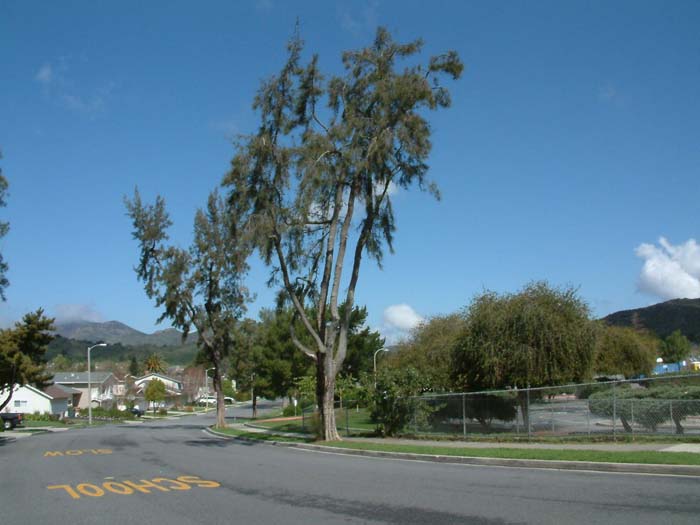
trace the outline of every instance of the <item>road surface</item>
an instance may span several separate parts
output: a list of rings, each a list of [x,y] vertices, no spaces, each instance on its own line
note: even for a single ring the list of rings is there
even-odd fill
[[[245,444],[222,440],[205,433],[202,428],[213,423],[213,415],[185,417],[175,420],[104,426],[34,436],[0,446],[0,522],[41,524],[218,524],[363,523],[426,524],[467,523],[490,525],[517,523],[635,523],[697,523],[700,519],[700,479],[690,478],[480,467],[357,457],[304,451],[261,444]]]

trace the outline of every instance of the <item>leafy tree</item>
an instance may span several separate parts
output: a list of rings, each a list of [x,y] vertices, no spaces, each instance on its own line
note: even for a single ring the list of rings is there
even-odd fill
[[[144,364],[145,371],[148,373],[159,373],[164,374],[167,367],[166,363],[158,353],[152,353],[145,359]],[[130,370],[131,368],[133,363],[130,363]]]
[[[222,376],[224,372],[224,359],[231,353],[234,343],[232,335],[239,318],[243,315],[250,294],[241,282],[248,268],[247,261],[249,250],[242,238],[237,217],[224,209],[224,204],[216,192],[210,194],[206,210],[197,210],[194,222],[194,240],[188,250],[165,244],[168,240],[167,229],[171,224],[163,198],[158,196],[154,205],[144,205],[137,190],[132,200],[125,200],[134,228],[133,234],[140,246],[140,261],[136,271],[139,279],[144,282],[145,292],[164,310],[159,320],[169,319],[173,326],[183,331],[183,341],[193,328],[198,332],[198,344],[202,358],[214,368],[213,382],[217,398],[217,427],[225,427],[225,409],[222,387]]]
[[[360,307],[355,306],[351,314],[347,346],[347,354],[340,373],[346,377],[350,377],[357,381],[364,374],[373,373],[373,357],[375,352],[384,346],[385,340],[378,331],[374,331],[365,325],[368,313],[366,306]],[[341,306],[341,313],[344,306]]]
[[[164,400],[166,395],[166,391],[165,384],[158,379],[154,379],[149,381],[144,392],[144,396],[147,402],[153,403],[153,407],[154,415],[156,414],[156,408],[158,403]]]
[[[643,375],[649,375],[654,367],[658,343],[655,337],[641,332],[632,328],[613,326],[599,325],[596,340],[594,369],[597,373],[608,374],[621,374],[628,378]]]
[[[499,295],[493,292],[486,292],[476,297],[466,310],[466,327],[453,352],[453,378],[457,386],[469,392],[495,388],[555,385],[584,380],[591,376],[594,357],[595,335],[593,323],[589,320],[589,308],[572,287],[554,288],[542,281],[529,284],[519,293]],[[519,399],[525,423],[529,422],[524,392]]]
[[[316,363],[317,397],[321,410],[321,439],[339,440],[333,408],[336,376],[346,358],[351,319],[363,253],[381,264],[385,245],[392,252],[395,221],[391,198],[392,188],[425,187],[431,141],[426,111],[450,106],[449,92],[439,82],[444,74],[458,79],[464,67],[454,51],[430,58],[425,65],[398,65],[421,52],[421,40],[399,45],[384,28],[379,28],[372,46],[343,54],[344,75],[325,78],[319,70],[317,54],[304,67],[301,63],[302,41],[297,37],[290,41],[288,60],[278,75],[263,83],[252,105],[262,117],[257,133],[241,140],[223,184],[229,189],[229,205],[233,215],[247,214],[255,242],[265,262],[272,267],[271,283],[280,281],[311,342],[307,344],[293,332],[294,345]],[[434,184],[427,187],[437,196]],[[341,283],[346,293],[341,299]]]
[[[49,367],[52,371],[56,372],[65,371],[69,371],[73,365],[72,361],[65,356],[61,354],[59,354],[49,363]]]
[[[433,410],[426,401],[416,397],[430,389],[429,380],[413,367],[408,366],[404,368],[384,368],[377,374],[377,383],[371,405],[370,417],[377,425],[377,429],[384,435],[391,436],[400,433],[410,422],[417,428],[425,427]]]
[[[463,331],[465,323],[463,317],[457,313],[448,315],[432,317],[413,329],[408,340],[399,344],[383,359],[383,366],[402,368],[408,366],[414,366],[423,376],[428,378],[432,391],[449,391],[452,386],[452,360],[451,353]]]
[[[50,332],[55,329],[53,324],[54,319],[45,317],[42,308],[34,312],[25,314],[21,322],[15,323],[14,328],[0,330],[0,392],[6,396],[4,399],[0,398],[0,411],[6,407],[12,398],[15,385],[25,385],[30,384],[42,388],[50,382],[51,374],[47,373],[45,357],[47,346],[53,337]]]
[[[6,274],[9,268],[7,263],[4,260],[2,254],[0,254],[0,300],[6,301],[5,290],[9,285],[9,282],[6,276]],[[0,167],[0,207],[6,207],[6,199],[8,187],[8,182],[2,173],[2,169]],[[9,232],[9,222],[0,222],[0,240]],[[2,155],[0,151],[0,159],[2,159]]]
[[[683,360],[690,354],[691,346],[690,342],[679,330],[675,330],[665,339],[661,348],[661,356],[666,363],[675,363]]]
[[[132,355],[129,360],[129,374],[134,377],[138,377],[140,374],[140,367],[137,359],[136,356]]]

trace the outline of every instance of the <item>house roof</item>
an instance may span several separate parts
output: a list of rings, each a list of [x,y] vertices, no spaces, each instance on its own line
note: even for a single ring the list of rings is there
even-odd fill
[[[88,384],[88,376],[87,372],[59,372],[54,375],[53,379],[54,383],[67,384]],[[104,383],[110,376],[114,375],[110,372],[91,372],[91,384],[99,384]]]
[[[72,396],[77,394],[81,394],[81,391],[76,389],[72,388],[59,384],[54,384],[45,388],[43,391],[55,399],[71,398]]]
[[[180,384],[181,382],[171,377],[167,376],[163,374],[153,372],[137,378],[136,377],[135,382],[139,383],[147,379],[153,379],[157,378]]]

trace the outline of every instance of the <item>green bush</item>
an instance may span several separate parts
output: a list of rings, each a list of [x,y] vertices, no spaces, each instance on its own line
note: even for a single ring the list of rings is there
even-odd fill
[[[60,421],[60,414],[52,414],[47,412],[41,413],[36,411],[33,413],[27,413],[23,415],[23,419],[29,421]]]
[[[377,383],[370,403],[371,409],[370,416],[372,421],[377,424],[377,430],[382,434],[388,436],[395,435],[399,433],[410,425],[417,430],[428,428],[430,415],[436,410],[424,400],[416,397],[426,390],[425,378],[415,369],[411,367],[400,369],[383,369],[378,376]]]
[[[626,432],[633,431],[630,422],[634,422],[653,432],[662,424],[672,420],[676,428],[676,434],[682,434],[684,430],[681,422],[688,417],[700,415],[700,386],[688,386],[668,384],[646,388],[633,388],[629,385],[617,386],[614,393],[612,388],[592,394],[589,399],[590,412],[598,416],[611,417],[615,414],[620,419]]]
[[[115,407],[107,409],[102,407],[97,407],[92,409],[92,413],[93,417],[97,418],[114,419],[132,419],[135,417],[128,411],[121,411]],[[86,410],[81,410],[81,415],[85,416],[89,412]]]
[[[158,409],[158,415],[162,416],[166,416],[168,413],[167,409],[165,408],[162,408]]]

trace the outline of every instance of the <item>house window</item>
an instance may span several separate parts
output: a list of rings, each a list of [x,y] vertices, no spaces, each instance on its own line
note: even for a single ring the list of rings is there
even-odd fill
[[[25,400],[14,400],[14,407],[17,408],[26,408],[27,406],[27,401]]]

